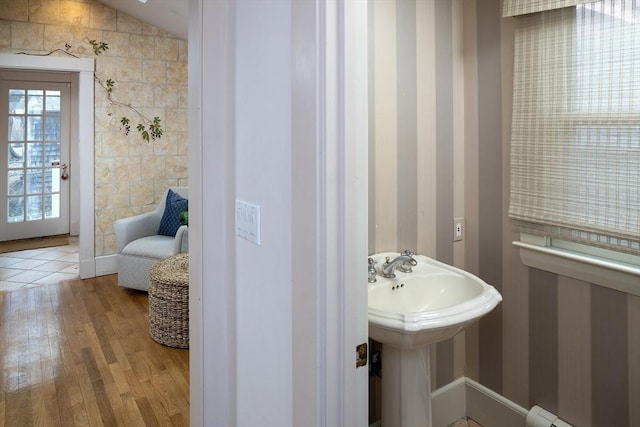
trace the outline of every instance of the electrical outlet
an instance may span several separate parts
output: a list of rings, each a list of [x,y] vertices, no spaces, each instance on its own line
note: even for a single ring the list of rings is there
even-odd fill
[[[454,218],[454,230],[453,241],[459,241],[463,240],[464,226],[464,219],[462,218]]]

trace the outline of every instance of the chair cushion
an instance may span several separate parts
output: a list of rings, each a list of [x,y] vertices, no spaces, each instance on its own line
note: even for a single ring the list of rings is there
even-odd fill
[[[159,235],[154,235],[138,239],[131,242],[124,247],[121,253],[123,255],[160,259],[174,255],[173,249],[175,239],[169,236]]]
[[[165,208],[159,225],[158,234],[162,235],[175,237],[177,231],[181,225],[181,212],[188,211],[188,199],[184,198],[170,189],[169,189],[167,194]]]

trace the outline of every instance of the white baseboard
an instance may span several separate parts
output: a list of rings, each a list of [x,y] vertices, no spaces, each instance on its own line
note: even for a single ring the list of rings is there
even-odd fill
[[[432,427],[446,427],[462,418],[469,417],[486,427],[525,427],[528,410],[507,399],[475,381],[465,377],[461,377],[432,393]],[[380,420],[368,427],[381,427]]]
[[[466,377],[461,377],[446,385],[432,392],[431,407],[432,405],[432,423],[433,427],[445,427],[466,416]]]
[[[80,260],[79,265],[79,274],[81,279],[92,278],[96,276],[95,271],[96,266],[95,264],[95,260],[96,259],[92,258],[88,260]]]
[[[117,273],[117,254],[113,254],[111,255],[101,256],[95,258],[95,275],[99,276]]]
[[[465,378],[466,388],[466,415],[486,427],[525,427],[528,410],[509,400],[503,396],[468,378]]]
[[[112,255],[109,255],[86,259],[87,260],[81,260],[79,264],[80,278],[83,279],[93,278],[99,276],[117,273],[117,253]]]

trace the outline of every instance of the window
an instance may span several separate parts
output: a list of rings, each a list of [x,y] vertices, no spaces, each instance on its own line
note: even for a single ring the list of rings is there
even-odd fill
[[[511,193],[509,213],[517,229],[524,233],[541,237],[542,246],[556,246],[559,250],[579,253],[587,252],[589,257],[619,259],[622,266],[637,264],[640,276],[640,229],[639,223],[640,157],[640,3],[630,0],[606,0],[592,3],[535,13],[520,17],[515,42],[514,87],[511,149]],[[599,252],[564,242],[572,242],[604,250]],[[631,277],[640,283],[640,277]]]

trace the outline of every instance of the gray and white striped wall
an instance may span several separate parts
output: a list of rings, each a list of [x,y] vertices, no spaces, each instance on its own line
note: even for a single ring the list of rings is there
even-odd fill
[[[590,284],[523,266],[511,241],[518,239],[507,217],[509,176],[509,142],[514,18],[501,19],[501,0],[371,0],[369,12],[369,94],[370,134],[369,253],[411,249],[473,272],[496,287],[503,294],[504,302],[477,325],[452,339],[438,344],[432,354],[432,386],[434,390],[466,376],[526,409],[538,404],[575,426],[640,426],[640,298]],[[453,217],[465,217],[464,241],[452,242]]]

